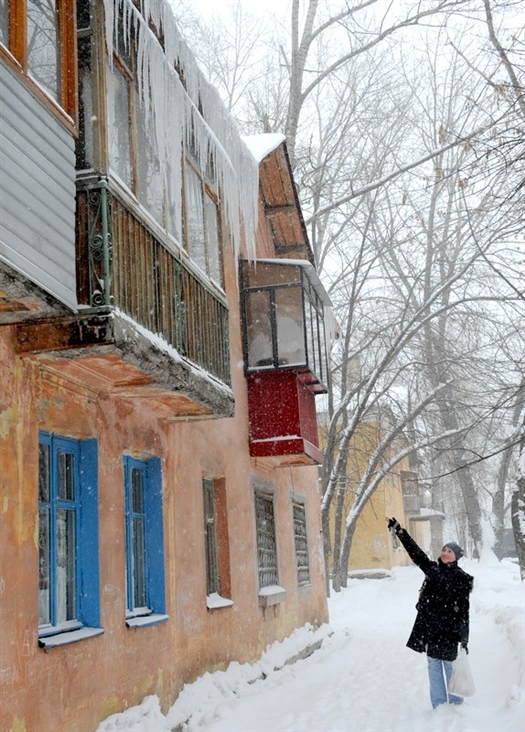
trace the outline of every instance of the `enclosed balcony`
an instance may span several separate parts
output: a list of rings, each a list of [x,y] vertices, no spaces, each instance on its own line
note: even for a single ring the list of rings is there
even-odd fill
[[[325,324],[325,309],[330,307],[330,301],[312,265],[306,260],[265,259],[241,262],[241,273],[245,366],[248,388],[250,423],[250,450],[253,457],[280,457],[280,464],[318,464],[323,460],[318,444],[315,402],[315,394],[327,392],[329,378]]]
[[[180,251],[140,218],[136,208],[129,205],[103,179],[79,187],[77,193],[77,282],[79,314],[45,319],[28,319],[17,326],[18,353],[38,354],[39,360],[75,380],[128,397],[146,398],[164,408],[167,418],[229,417],[233,412],[233,396],[230,385],[230,373],[228,309],[225,297],[196,273]]]
[[[325,325],[325,307],[330,307],[331,303],[312,265],[304,260],[271,260],[243,260],[241,264],[244,322],[244,336],[247,373],[251,373],[279,369],[289,369],[309,375],[308,381],[315,393],[327,392],[328,378],[328,367]]]

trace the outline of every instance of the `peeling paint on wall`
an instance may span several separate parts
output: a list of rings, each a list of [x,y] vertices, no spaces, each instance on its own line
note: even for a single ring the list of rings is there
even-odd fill
[[[0,412],[0,438],[7,438],[11,431],[16,428],[20,418],[18,405],[13,405],[8,408]]]
[[[27,732],[27,730],[26,725],[24,720],[17,718],[15,718],[14,722],[9,732]]]

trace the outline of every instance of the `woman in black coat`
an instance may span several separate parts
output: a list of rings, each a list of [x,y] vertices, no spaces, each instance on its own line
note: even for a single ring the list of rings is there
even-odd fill
[[[463,698],[448,693],[447,685],[452,671],[452,662],[456,657],[460,643],[468,653],[469,625],[469,596],[473,586],[473,577],[462,570],[456,562],[464,555],[461,548],[456,542],[449,542],[443,546],[440,557],[437,561],[431,560],[394,518],[389,518],[387,527],[396,534],[412,560],[425,574],[425,579],[420,590],[416,618],[407,646],[413,650],[427,654],[431,702],[434,709],[442,703],[462,704]]]

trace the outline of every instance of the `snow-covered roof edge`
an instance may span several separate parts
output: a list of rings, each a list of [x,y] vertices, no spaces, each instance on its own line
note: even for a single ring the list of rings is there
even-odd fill
[[[262,133],[260,134],[244,136],[242,138],[255,159],[259,163],[272,152],[280,146],[286,139],[284,134],[280,133]]]
[[[332,304],[328,294],[314,266],[308,260],[300,259],[279,258],[258,258],[254,260],[253,264],[264,263],[279,266],[279,265],[298,266],[304,269],[305,273],[314,289],[325,306],[331,307]]]

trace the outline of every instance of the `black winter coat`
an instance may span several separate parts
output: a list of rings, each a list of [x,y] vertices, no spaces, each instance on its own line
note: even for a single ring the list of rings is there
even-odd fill
[[[439,559],[435,562],[427,556],[405,530],[400,528],[396,533],[411,559],[427,575],[420,590],[419,598],[416,608],[418,612],[407,646],[418,652],[425,652],[431,657],[444,660],[452,661],[457,657],[458,643],[467,643],[469,636],[469,596],[473,586],[473,577],[459,568],[456,562],[446,564]]]

